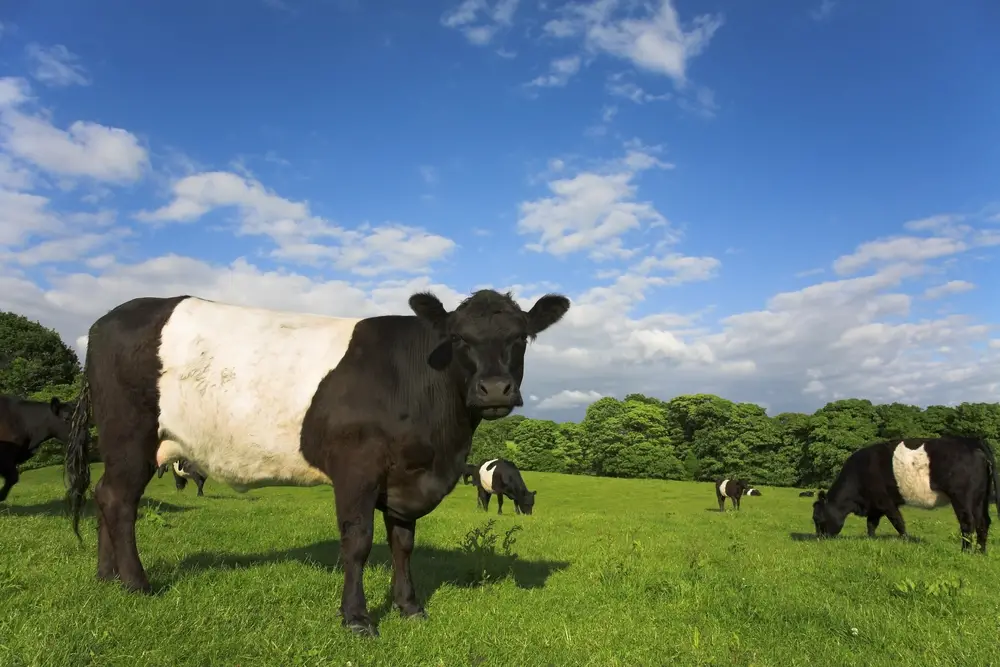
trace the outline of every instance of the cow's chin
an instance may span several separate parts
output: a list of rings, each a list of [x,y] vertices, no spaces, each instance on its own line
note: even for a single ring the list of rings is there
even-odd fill
[[[480,408],[481,417],[485,420],[496,420],[508,416],[512,411],[512,406],[495,406],[493,407],[486,407]]]

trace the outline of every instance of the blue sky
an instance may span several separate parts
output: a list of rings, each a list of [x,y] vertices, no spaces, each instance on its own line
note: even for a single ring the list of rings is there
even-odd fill
[[[642,391],[659,397],[706,390],[780,410],[813,410],[832,398],[851,396],[918,403],[1000,400],[1000,334],[994,326],[1000,240],[1000,81],[988,64],[1000,62],[996,9],[984,0],[957,4],[945,14],[939,4],[827,0],[766,3],[482,0],[414,3],[353,0],[277,0],[117,3],[105,18],[78,2],[39,0],[0,10],[0,306],[37,318],[77,345],[92,320],[127,297],[185,292],[258,305],[343,315],[406,312],[406,296],[429,286],[451,303],[477,286],[512,287],[527,304],[550,289],[565,292],[575,303],[565,321],[539,338],[528,355],[525,414],[575,420],[595,397]]]

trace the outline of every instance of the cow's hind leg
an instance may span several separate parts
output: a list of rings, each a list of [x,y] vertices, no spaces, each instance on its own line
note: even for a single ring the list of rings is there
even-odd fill
[[[958,519],[961,535],[961,551],[965,552],[971,548],[973,540],[972,534],[976,527],[977,523],[977,518],[974,513],[966,503],[959,503],[953,501],[952,505],[957,519]]]
[[[393,561],[392,588],[393,607],[399,610],[404,617],[419,617],[426,618],[427,614],[418,602],[412,581],[410,569],[410,559],[414,547],[415,535],[415,522],[394,518],[384,511],[384,521]]]
[[[129,419],[127,415],[116,415],[117,419],[106,425],[102,434],[101,451],[106,470],[95,487],[94,495],[98,511],[98,578],[109,579],[117,575],[126,590],[148,593],[152,590],[138,553],[135,531],[139,503],[146,487],[156,470],[155,456],[157,444],[155,417]]]
[[[720,513],[725,511],[726,497],[724,496],[718,496],[719,509]]]
[[[982,509],[976,518],[976,526],[977,542],[982,554],[986,555],[988,537],[991,521],[989,506]]]
[[[337,520],[341,539],[341,555],[344,572],[344,584],[341,605],[342,624],[357,634],[378,635],[375,625],[368,613],[367,604],[363,586],[363,570],[372,549],[374,513],[378,495],[377,486],[373,483],[362,482],[344,475],[334,481]]]

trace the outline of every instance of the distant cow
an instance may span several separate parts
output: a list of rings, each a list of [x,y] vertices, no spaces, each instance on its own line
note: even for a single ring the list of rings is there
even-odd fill
[[[744,493],[749,496],[761,496],[759,491],[751,487],[749,483],[744,480],[722,479],[715,479],[714,484],[720,512],[725,512],[725,500],[729,498],[734,509],[740,510],[740,500]]]
[[[519,470],[513,463],[504,459],[493,459],[483,463],[478,470],[478,479],[476,483],[478,490],[477,505],[481,506],[484,511],[488,509],[488,505],[492,495],[497,495],[498,514],[502,514],[502,507],[504,496],[509,498],[515,503],[515,513],[532,514],[537,491],[528,491]]]
[[[173,462],[172,468],[175,484],[175,488],[179,491],[183,490],[186,486],[189,479],[195,481],[198,490],[196,495],[203,496],[203,487],[207,477],[192,463],[184,458]],[[169,463],[158,467],[157,477],[161,478],[163,474],[170,465]]]
[[[937,438],[911,438],[878,442],[859,449],[849,456],[828,493],[821,490],[813,506],[813,519],[817,535],[824,537],[836,536],[841,531],[848,513],[866,517],[868,535],[873,536],[881,518],[886,516],[902,538],[906,536],[905,522],[898,508],[903,505],[929,509],[951,504],[960,525],[963,552],[971,547],[972,533],[975,529],[979,546],[985,554],[990,523],[989,491],[1000,486],[993,452],[983,440],[963,437],[941,437]]]
[[[810,490],[811,491],[803,491],[799,493],[799,497],[812,497],[814,496],[814,492]]]
[[[55,438],[66,444],[69,440],[70,420],[75,406],[71,403],[64,403],[54,396],[49,402],[28,400],[6,395],[0,397],[0,477],[4,477],[4,484],[0,491],[0,502],[5,501],[13,487],[19,479],[18,466],[32,458],[47,439]]]
[[[566,296],[546,295],[524,312],[510,294],[480,289],[449,313],[433,293],[412,294],[408,304],[415,314],[349,318],[285,312],[220,303],[189,296],[137,298],[120,305],[98,319],[89,330],[83,385],[66,461],[74,532],[79,536],[80,511],[90,483],[86,424],[90,411],[101,435],[98,442],[105,471],[93,490],[98,510],[97,578],[119,581],[127,591],[152,591],[136,547],[135,528],[138,504],[157,467],[185,457],[208,476],[241,491],[268,486],[333,486],[344,578],[341,608],[342,624],[356,632],[377,635],[367,604],[361,576],[372,546],[375,509],[383,513],[393,564],[392,600],[404,616],[424,616],[409,573],[416,521],[435,509],[461,477],[480,420],[501,418],[523,404],[521,387],[527,343],[561,319],[571,305]]]

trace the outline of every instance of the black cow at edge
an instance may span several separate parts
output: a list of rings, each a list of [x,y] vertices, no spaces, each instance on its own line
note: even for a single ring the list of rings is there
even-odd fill
[[[19,479],[18,466],[31,459],[46,440],[56,438],[65,444],[69,442],[70,422],[74,407],[73,403],[64,403],[54,397],[49,401],[34,401],[0,394],[0,476],[5,480],[0,492],[0,502],[4,502]]]
[[[902,538],[907,536],[905,522],[898,508],[903,505],[929,509],[951,504],[960,526],[962,551],[970,549],[974,530],[981,550],[985,555],[990,522],[990,490],[1000,486],[993,452],[983,440],[965,437],[894,439],[871,444],[854,452],[849,456],[828,492],[820,491],[813,505],[813,520],[818,537],[832,537],[840,533],[848,513],[866,517],[868,535],[873,536],[882,516],[887,517]]]
[[[176,490],[181,491],[186,487],[188,480],[192,480],[196,483],[198,496],[204,496],[203,489],[207,477],[192,463],[184,458],[173,462],[172,467],[169,463],[160,466],[157,471],[157,478],[161,478],[168,468],[172,468]]]
[[[434,510],[461,478],[475,429],[483,419],[500,419],[522,404],[521,387],[527,343],[562,318],[571,302],[562,295],[545,295],[524,312],[510,294],[480,289],[450,313],[432,293],[416,293],[408,301],[414,315],[339,318],[238,306],[189,296],[138,298],[121,304],[97,320],[89,330],[83,385],[66,460],[74,532],[79,536],[79,517],[90,481],[86,424],[91,413],[100,434],[98,444],[105,469],[94,490],[98,519],[97,578],[119,581],[126,590],[150,593],[151,588],[136,546],[135,525],[139,500],[158,466],[184,457],[211,477],[240,491],[267,486],[333,485],[344,575],[341,605],[342,624],[359,634],[378,634],[367,608],[361,573],[372,548],[374,511],[382,511],[393,561],[392,603],[405,617],[426,616],[413,588],[410,570],[416,520]]]

